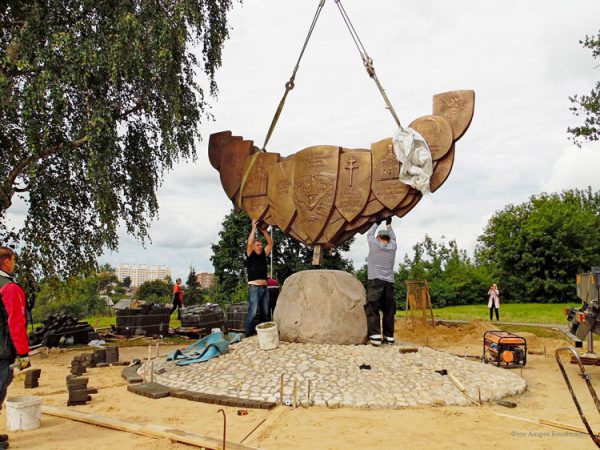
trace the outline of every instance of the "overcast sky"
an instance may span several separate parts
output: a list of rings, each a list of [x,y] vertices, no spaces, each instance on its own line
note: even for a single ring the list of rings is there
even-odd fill
[[[460,247],[471,252],[489,217],[507,204],[524,202],[532,195],[571,188],[600,187],[600,145],[587,145],[580,149],[568,140],[566,128],[579,123],[569,110],[569,95],[589,92],[600,77],[589,50],[583,49],[578,41],[600,30],[600,2],[596,0],[559,1],[391,0],[343,0],[344,5],[374,63],[378,74],[404,126],[420,116],[432,114],[432,95],[450,90],[471,89],[476,92],[475,114],[470,128],[457,145],[454,167],[449,179],[429,200],[423,199],[405,218],[393,220],[399,243],[397,262],[427,233],[435,239],[456,239]],[[203,123],[198,161],[183,163],[167,176],[159,193],[160,217],[151,228],[152,243],[145,248],[123,233],[119,252],[105,255],[100,262],[171,265],[174,277],[186,277],[191,264],[198,271],[212,271],[210,245],[218,241],[218,233],[231,205],[221,186],[218,172],[207,162],[208,135],[227,129],[261,146],[311,21],[319,0],[244,0],[244,5],[236,5],[230,17],[231,35],[224,48],[223,65],[217,76],[220,96],[212,102],[215,121]],[[396,128],[372,80],[368,76],[333,0],[328,0],[315,30],[268,150],[286,156],[309,146],[330,144],[352,148],[370,148],[371,143],[393,135]],[[368,250],[364,236],[358,235],[349,253],[357,268],[363,264]]]

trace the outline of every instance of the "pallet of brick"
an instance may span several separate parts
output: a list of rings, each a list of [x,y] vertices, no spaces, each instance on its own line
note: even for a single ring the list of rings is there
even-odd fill
[[[170,309],[159,305],[144,305],[140,308],[127,308],[123,310],[117,311],[116,322],[116,333],[127,337],[134,336],[147,336],[166,335],[169,329],[170,315]]]
[[[227,306],[226,326],[227,331],[231,331],[244,332],[246,328],[246,320],[248,312],[248,303],[246,302],[241,303],[231,304]],[[254,325],[259,324],[261,320],[260,313],[261,312],[257,312],[254,319]]]
[[[26,372],[25,377],[24,384],[24,388],[28,389],[35,388],[39,387],[39,380],[41,373],[41,369],[33,369]]]
[[[207,304],[193,305],[182,309],[180,313],[181,326],[186,327],[203,328],[207,330],[211,330],[214,328],[219,328],[223,329],[225,325],[225,315],[223,309],[218,304],[210,303],[205,303]]]

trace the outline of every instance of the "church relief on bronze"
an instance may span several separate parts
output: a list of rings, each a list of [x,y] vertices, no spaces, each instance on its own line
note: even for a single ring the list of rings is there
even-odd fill
[[[376,214],[403,216],[413,209],[422,197],[421,193],[399,181],[401,166],[394,153],[392,137],[372,143],[370,149],[343,149],[337,146],[316,146],[307,148],[284,158],[275,153],[262,152],[242,137],[232,135],[229,130],[211,135],[209,142],[209,161],[219,171],[224,190],[236,206],[241,206],[253,218],[260,219],[279,228],[305,244],[313,245],[336,246],[358,233],[364,233],[375,220]],[[431,193],[439,188],[450,174],[455,156],[455,143],[463,135],[470,124],[473,115],[475,95],[473,91],[453,91],[435,95],[433,101],[433,114],[415,119],[410,126],[421,134],[430,148],[434,167],[430,183]],[[251,158],[257,152],[256,160],[250,165]]]

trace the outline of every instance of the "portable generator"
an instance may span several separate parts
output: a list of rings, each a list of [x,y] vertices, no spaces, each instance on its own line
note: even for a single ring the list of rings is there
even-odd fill
[[[496,364],[497,366],[512,367],[525,367],[527,358],[527,342],[525,338],[506,331],[493,330],[485,332],[483,336],[483,362]]]

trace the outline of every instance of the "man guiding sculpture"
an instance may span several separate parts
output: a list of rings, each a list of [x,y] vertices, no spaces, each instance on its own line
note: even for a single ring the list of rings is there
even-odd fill
[[[258,226],[258,220],[252,220],[252,227],[247,244],[247,258],[246,262],[249,294],[248,301],[249,302],[248,313],[246,320],[246,337],[251,336],[255,331],[254,318],[258,310],[260,310],[262,323],[270,320],[269,305],[267,262],[267,258],[272,252],[273,242],[267,230],[266,223],[259,227]],[[256,233],[257,227],[259,228],[266,239],[266,245],[264,249],[261,240],[256,238]]]
[[[367,236],[369,251],[367,260],[368,265],[367,300],[365,306],[369,343],[377,347],[383,343],[394,344],[394,322],[395,314],[394,283],[394,264],[397,247],[396,238],[391,225],[392,216],[385,218],[386,228],[378,231],[376,236],[376,231],[384,217],[378,216],[376,221],[369,230]],[[380,310],[383,314],[383,337],[380,315]]]

